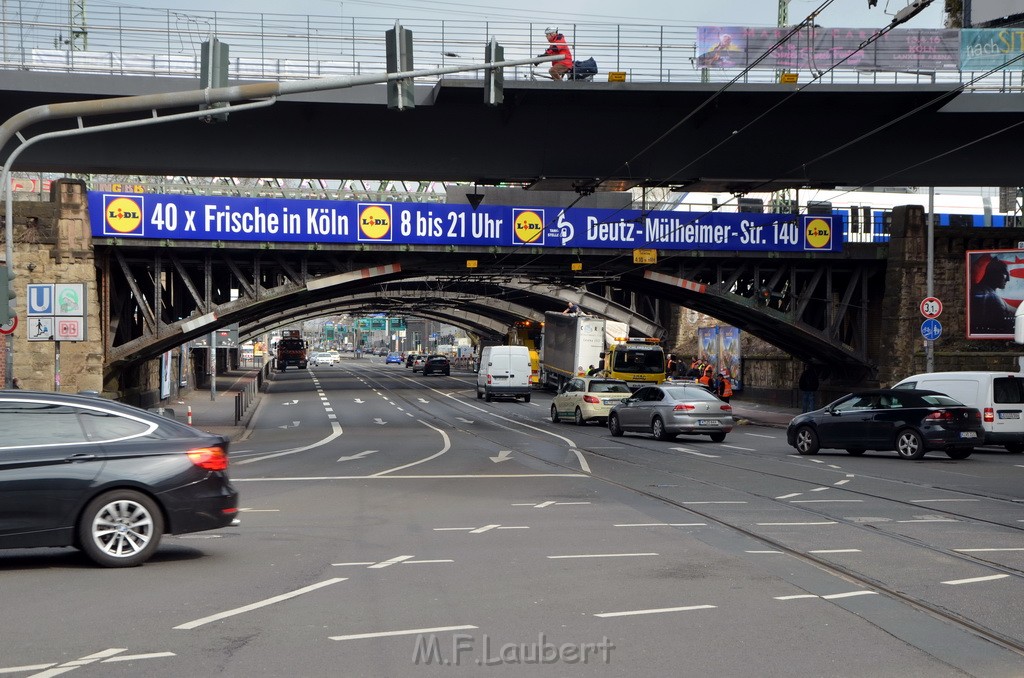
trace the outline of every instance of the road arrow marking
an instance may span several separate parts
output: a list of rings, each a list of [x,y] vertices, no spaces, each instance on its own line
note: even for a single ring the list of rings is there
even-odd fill
[[[366,402],[361,399],[358,398],[354,399],[354,402],[358,404],[364,404],[362,403]]]
[[[283,425],[279,426],[279,428],[286,429],[294,427],[298,427],[300,423],[300,421],[294,421],[289,425]]]
[[[380,425],[383,425],[387,423],[386,421],[385,421],[380,418],[376,418],[375,417],[374,422]]]
[[[418,398],[418,401],[422,403],[429,403],[429,401],[423,398]]]
[[[341,457],[337,460],[338,462],[352,460],[362,458],[374,453],[378,452],[378,450],[367,450],[351,456],[345,456]]]
[[[489,457],[493,462],[497,463],[510,460],[511,450],[500,450],[497,457]]]
[[[300,401],[296,399],[291,400],[293,401],[281,403],[285,406],[288,406],[296,404]]]

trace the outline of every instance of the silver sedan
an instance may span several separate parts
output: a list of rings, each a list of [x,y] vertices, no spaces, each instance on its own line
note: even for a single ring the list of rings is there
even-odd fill
[[[608,426],[612,436],[620,436],[627,432],[637,432],[650,433],[659,440],[671,440],[680,434],[709,435],[713,442],[722,442],[733,427],[732,407],[702,386],[694,384],[665,384],[660,386],[643,387],[613,407],[608,418]]]

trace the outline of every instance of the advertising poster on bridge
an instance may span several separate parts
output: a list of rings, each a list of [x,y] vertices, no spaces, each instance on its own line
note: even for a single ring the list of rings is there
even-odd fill
[[[97,238],[150,239],[192,241],[345,244],[469,246],[562,249],[578,248],[800,252],[841,252],[843,224],[841,214],[827,216],[722,212],[649,211],[612,209],[493,206],[481,205],[476,211],[466,204],[370,203],[354,201],[338,201],[89,192],[89,209],[92,235]]]
[[[1016,311],[1024,298],[1024,250],[978,250],[966,252],[966,312],[967,339],[980,339],[1014,340],[1014,319]]]
[[[716,378],[720,377],[723,371],[730,378],[732,387],[735,391],[742,390],[742,375],[741,364],[742,358],[739,329],[731,325],[697,328],[698,348],[698,358],[706,364],[713,366]]]

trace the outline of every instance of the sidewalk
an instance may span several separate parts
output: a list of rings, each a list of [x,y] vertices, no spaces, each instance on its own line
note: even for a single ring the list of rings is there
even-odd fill
[[[165,406],[174,410],[175,418],[183,422],[187,420],[188,406],[192,407],[192,425],[197,428],[224,435],[233,440],[239,440],[244,436],[248,424],[264,395],[258,392],[241,419],[235,423],[235,396],[246,389],[257,379],[258,369],[236,369],[217,376],[215,399],[211,400],[209,389],[195,389],[174,400],[169,401]],[[750,424],[780,428],[786,428],[793,417],[800,413],[800,408],[778,407],[761,403],[747,402],[733,398],[730,402],[738,425]]]
[[[174,419],[183,422],[187,421],[189,405],[192,412],[192,426],[199,429],[223,435],[233,440],[239,440],[244,434],[248,423],[260,402],[263,394],[258,392],[237,424],[235,420],[236,406],[236,394],[240,393],[256,381],[260,369],[250,368],[233,370],[217,375],[215,392],[212,401],[210,389],[194,389],[168,401],[164,406],[174,410]]]

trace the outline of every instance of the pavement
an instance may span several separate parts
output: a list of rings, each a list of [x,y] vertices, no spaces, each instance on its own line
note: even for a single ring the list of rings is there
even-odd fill
[[[248,389],[252,389],[259,373],[259,369],[234,369],[218,375],[213,400],[208,389],[193,389],[167,402],[164,406],[174,410],[174,417],[180,421],[186,421],[189,405],[192,412],[192,426],[225,436],[232,440],[244,440],[247,434],[247,427],[259,405],[264,393],[257,391],[240,419],[236,421],[236,395]],[[744,401],[740,396],[733,396],[730,401],[738,425],[746,424],[785,428],[793,417],[801,412],[799,408],[773,406],[769,404]]]

